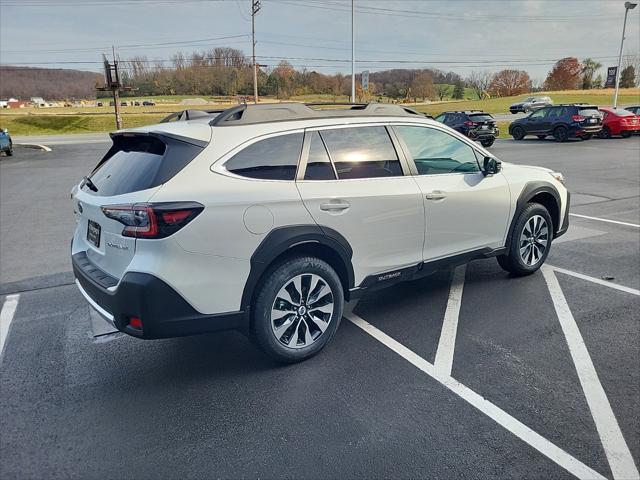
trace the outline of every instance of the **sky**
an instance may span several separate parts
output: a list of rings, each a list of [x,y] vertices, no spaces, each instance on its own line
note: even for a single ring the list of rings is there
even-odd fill
[[[506,67],[526,70],[534,80],[542,81],[555,61],[566,56],[594,58],[606,67],[617,63],[624,13],[624,0],[355,0],[355,43],[356,71],[376,71],[394,68],[436,68],[465,76],[472,70],[497,71]],[[202,51],[218,46],[235,47],[251,55],[251,0],[0,0],[0,64],[54,67],[101,71],[101,53],[111,53],[112,44],[122,59],[144,54],[148,59],[168,61],[176,52]],[[285,58],[296,67],[327,73],[351,72],[351,0],[261,0],[261,8],[255,19],[258,63],[273,66]],[[640,50],[640,6],[628,13],[625,54],[638,54]]]

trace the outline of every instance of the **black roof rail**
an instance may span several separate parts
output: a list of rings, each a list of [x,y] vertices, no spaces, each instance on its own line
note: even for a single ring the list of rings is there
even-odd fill
[[[198,110],[191,109],[187,109],[173,113],[162,119],[159,123],[166,123],[174,121],[185,121],[192,120],[198,118],[211,117],[219,114],[225,111],[224,109]]]
[[[215,126],[245,125],[278,121],[289,121],[339,117],[362,116],[416,116],[427,117],[426,115],[404,106],[393,104],[368,103],[364,104],[340,103],[318,103],[306,104],[290,102],[291,103],[275,103],[254,105],[250,104],[237,106],[224,111],[211,120],[210,125]],[[311,106],[349,106],[352,108],[337,108],[315,109]]]

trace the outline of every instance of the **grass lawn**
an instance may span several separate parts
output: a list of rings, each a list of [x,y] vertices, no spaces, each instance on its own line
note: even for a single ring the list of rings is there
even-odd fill
[[[67,107],[40,109],[28,108],[13,110],[0,110],[0,128],[7,128],[12,135],[36,135],[105,132],[115,130],[113,107],[109,107],[107,102],[107,106],[99,107]],[[226,108],[237,103],[229,103],[231,99],[222,97],[176,96],[157,96],[153,97],[131,97],[140,100],[155,100],[156,106],[121,107],[124,127],[129,128],[147,125],[156,123],[170,113],[190,108],[202,109]],[[444,111],[479,109],[493,114],[507,113],[510,105],[531,95],[521,95],[514,97],[436,102],[409,105],[417,110],[435,116]],[[604,90],[541,92],[535,95],[550,96],[555,103],[592,103],[603,106],[612,104],[613,89]],[[314,94],[291,97],[290,101],[308,102],[348,102],[349,98],[345,96],[323,95]],[[619,104],[623,106],[640,104],[640,89],[620,89]],[[177,104],[186,98],[203,98],[211,103],[205,106],[189,106]],[[502,137],[507,135],[509,121],[499,121]],[[475,97],[467,88],[464,96]],[[270,98],[264,100],[272,102],[277,100]]]
[[[45,135],[86,133],[99,132],[106,132],[115,130],[115,120],[113,115],[11,115],[1,114],[0,119],[0,128],[7,128],[12,135]],[[132,128],[157,123],[166,115],[162,114],[129,114],[122,115],[125,128]]]

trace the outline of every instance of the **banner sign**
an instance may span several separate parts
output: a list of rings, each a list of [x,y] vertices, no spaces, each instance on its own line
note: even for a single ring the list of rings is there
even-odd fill
[[[605,84],[605,88],[611,88],[615,87],[616,82],[617,70],[617,66],[615,67],[609,67],[607,70],[607,78]]]

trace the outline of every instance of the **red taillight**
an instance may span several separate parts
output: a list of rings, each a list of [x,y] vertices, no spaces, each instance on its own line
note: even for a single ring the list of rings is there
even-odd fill
[[[128,326],[137,330],[142,330],[143,326],[142,324],[142,320],[138,317],[133,316],[128,318]]]
[[[128,237],[151,239],[165,238],[181,229],[197,216],[205,208],[200,204],[193,202],[176,202],[174,203],[136,204],[116,205],[110,205],[101,207],[105,216],[121,223],[125,226],[121,234]]]
[[[572,118],[573,121],[577,122],[581,122],[585,120],[585,117],[581,115],[573,115]]]

